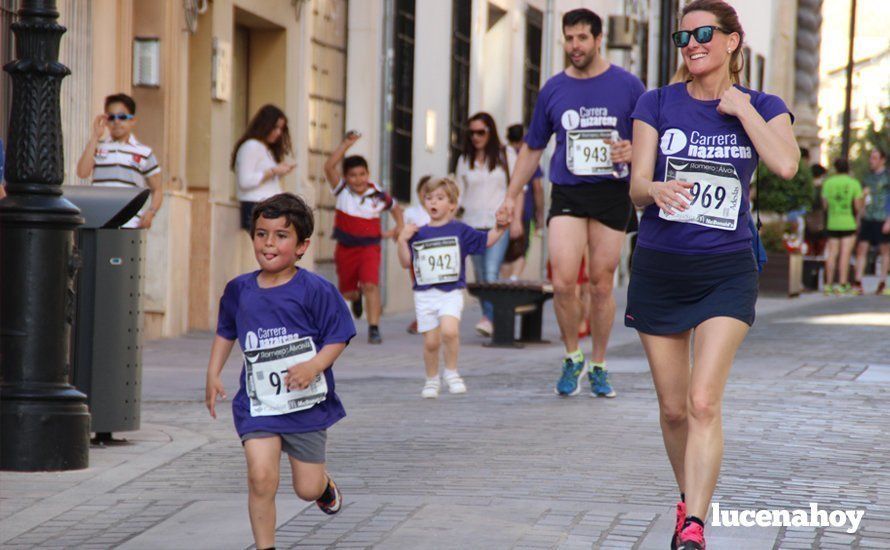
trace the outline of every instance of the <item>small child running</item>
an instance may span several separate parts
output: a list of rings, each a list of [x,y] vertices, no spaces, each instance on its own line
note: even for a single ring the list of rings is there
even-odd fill
[[[424,207],[431,218],[429,224],[419,228],[413,224],[406,225],[398,236],[398,255],[402,267],[413,269],[415,309],[419,332],[424,336],[424,360],[426,371],[426,381],[421,394],[423,398],[437,398],[440,390],[439,367],[439,350],[444,342],[445,367],[443,377],[451,394],[466,393],[466,386],[457,369],[459,346],[459,323],[464,303],[462,290],[466,287],[465,262],[467,255],[478,254],[497,242],[509,224],[505,215],[498,215],[495,227],[486,232],[471,227],[454,219],[458,206],[459,190],[454,180],[442,178],[428,181],[421,191]]]
[[[276,517],[275,497],[279,484],[281,450],[287,452],[291,468],[293,488],[300,499],[315,502],[324,514],[335,514],[341,509],[342,495],[325,468],[327,429],[346,415],[335,390],[332,366],[356,333],[349,311],[336,288],[321,277],[296,265],[308,248],[314,224],[312,212],[303,200],[293,194],[286,193],[273,196],[257,204],[253,211],[250,232],[260,270],[238,276],[229,282],[220,301],[217,334],[212,346],[206,381],[206,405],[212,417],[216,419],[216,399],[227,397],[219,375],[237,339],[244,353],[240,387],[232,403],[234,423],[243,445],[247,464],[250,521],[257,549],[274,548]]]

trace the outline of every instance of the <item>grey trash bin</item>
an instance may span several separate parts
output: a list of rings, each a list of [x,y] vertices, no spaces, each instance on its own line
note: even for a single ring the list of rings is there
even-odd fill
[[[72,356],[73,384],[87,396],[91,415],[91,431],[96,433],[96,443],[111,443],[113,432],[138,430],[140,425],[141,379],[141,355],[140,310],[144,249],[144,231],[120,227],[136,214],[150,195],[149,189],[91,186],[63,186],[64,196],[79,208],[86,223],[76,231],[76,242],[81,264],[76,281],[76,312],[71,350]]]

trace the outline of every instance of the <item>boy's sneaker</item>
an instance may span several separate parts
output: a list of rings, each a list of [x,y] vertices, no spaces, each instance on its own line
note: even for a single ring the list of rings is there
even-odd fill
[[[379,328],[376,326],[370,326],[368,334],[368,344],[382,344],[382,337]]]
[[[461,394],[466,393],[467,389],[463,380],[457,372],[453,372],[446,370],[443,376],[443,378],[448,386],[449,393],[454,394]]]
[[[706,550],[706,545],[702,526],[692,521],[689,521],[680,532],[678,550]]]
[[[851,284],[844,284],[842,285],[835,285],[835,294],[840,295],[851,295]]]
[[[555,391],[558,395],[565,396],[572,396],[577,395],[580,391],[580,381],[586,370],[587,365],[585,361],[575,362],[570,358],[566,357],[563,363],[561,376],[556,385]]]
[[[438,376],[432,378],[427,378],[421,394],[422,398],[429,399],[433,399],[438,397],[440,390],[440,382]]]
[[[328,474],[328,484],[324,493],[316,502],[319,509],[326,514],[331,515],[335,514],[340,511],[342,503],[342,494],[330,476]]]
[[[685,502],[681,501],[676,504],[676,520],[675,531],[672,537],[671,544],[671,550],[677,550],[680,543],[680,534],[685,523],[686,515],[686,507]]]
[[[353,314],[355,319],[361,318],[363,311],[363,303],[362,296],[363,295],[359,294],[358,299],[351,301],[351,310]]]
[[[493,325],[488,319],[484,318],[476,324],[475,329],[478,334],[484,337],[490,337],[493,332]]]
[[[591,387],[591,395],[595,397],[606,397],[611,398],[617,395],[611,386],[608,371],[600,367],[594,367],[593,369],[588,371],[588,377]]]

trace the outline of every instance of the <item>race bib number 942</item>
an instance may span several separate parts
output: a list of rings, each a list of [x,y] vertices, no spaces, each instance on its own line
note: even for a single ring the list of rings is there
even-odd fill
[[[659,217],[666,220],[684,223],[690,223],[706,227],[729,231],[734,231],[737,226],[739,211],[742,200],[742,186],[734,165],[706,160],[695,160],[670,157],[666,160],[664,181],[677,180],[693,184],[689,191],[692,196],[685,211],[667,215],[663,210],[659,210]]]
[[[613,170],[613,164],[611,160],[611,144],[606,142],[612,138],[612,131],[608,129],[598,129],[596,130],[572,130],[567,132],[566,163],[567,168],[572,174],[580,176],[599,175],[611,175]]]
[[[461,269],[461,258],[458,237],[450,236],[414,242],[412,246],[414,253],[414,270],[416,282],[420,285],[431,285],[459,281]]]
[[[293,342],[270,348],[244,352],[246,384],[246,390],[250,403],[250,416],[275,416],[308,409],[325,400],[327,395],[327,384],[323,373],[317,375],[308,388],[301,390],[288,390],[285,380],[288,370],[292,366],[308,361],[317,354],[311,337],[304,337]]]

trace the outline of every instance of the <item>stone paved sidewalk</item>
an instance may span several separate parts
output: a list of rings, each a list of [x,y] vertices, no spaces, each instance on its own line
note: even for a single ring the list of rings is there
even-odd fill
[[[665,548],[671,534],[676,493],[660,436],[656,400],[647,367],[635,333],[617,324],[610,350],[610,369],[619,397],[611,401],[580,396],[563,400],[553,395],[560,351],[551,313],[545,323],[553,344],[508,351],[483,348],[471,329],[477,312],[467,305],[461,363],[469,394],[420,400],[422,377],[420,338],[404,334],[407,316],[390,317],[384,324],[385,345],[377,347],[364,343],[365,325],[336,368],[339,392],[350,415],[330,431],[328,464],[345,494],[345,510],[331,518],[292,496],[286,473],[278,497],[278,548]],[[715,499],[725,509],[806,508],[814,501],[823,509],[866,509],[866,515],[857,534],[835,529],[709,527],[709,548],[890,548],[890,301],[876,297],[830,298],[807,296],[797,300],[760,300],[757,321],[737,359],[724,402],[725,460]],[[129,549],[250,548],[252,540],[247,519],[243,453],[232,427],[229,407],[213,422],[203,409],[203,379],[211,335],[195,334],[185,338],[146,343],[141,431],[126,434],[129,446],[92,449],[89,470],[63,473],[0,473],[0,545],[4,548],[125,548]],[[228,390],[234,394],[239,360],[234,356],[224,372]]]

